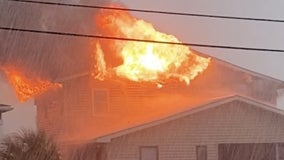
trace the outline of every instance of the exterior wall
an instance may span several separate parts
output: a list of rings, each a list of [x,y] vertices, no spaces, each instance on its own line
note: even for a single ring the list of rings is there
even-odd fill
[[[55,91],[48,92],[44,94],[36,99],[37,111],[37,120],[38,128],[46,131],[50,135],[54,136],[55,138],[59,137],[69,139],[69,135],[78,134],[78,130],[80,130],[80,126],[84,126],[83,124],[90,118],[92,114],[91,109],[91,91],[90,84],[88,84],[88,80],[84,77],[70,81],[65,82],[62,89],[59,89]]]
[[[248,74],[221,64],[214,60],[207,70],[199,76],[188,86],[175,80],[169,80],[172,82],[160,89],[157,89],[156,85],[152,84],[131,82],[121,79],[114,79],[102,82],[96,81],[90,76],[85,76],[63,82],[63,88],[55,91],[48,92],[36,98],[38,128],[44,130],[50,135],[63,141],[68,141],[92,139],[96,137],[135,125],[140,124],[164,115],[174,113],[178,110],[191,105],[195,99],[202,99],[206,101],[208,98],[224,96],[224,93],[229,94],[233,94],[237,93],[269,103],[276,104],[276,89],[277,85],[273,82],[255,77]],[[102,89],[108,91],[108,108],[106,112],[95,114],[93,110],[95,106],[93,102],[93,89]]]
[[[114,139],[108,144],[107,148],[108,160],[139,160],[139,146],[159,146],[159,160],[196,160],[196,152],[195,147],[198,145],[207,145],[208,160],[218,160],[218,144],[225,143],[269,143],[284,142],[284,117],[280,115],[255,107],[249,105],[242,102],[235,101],[215,108],[204,111],[160,125],[146,129],[120,137]]]
[[[277,95],[277,89],[279,85],[277,83],[267,79],[251,75],[248,73],[238,70],[238,68],[231,68],[230,65],[226,64],[219,63],[218,61],[214,61],[213,65],[215,65],[208,69],[212,71],[208,74],[212,74],[210,80],[214,77],[218,78],[215,82],[214,80],[213,83],[219,84],[219,88],[224,88],[222,87],[228,88],[232,91],[239,94],[243,95],[275,105],[276,105]]]

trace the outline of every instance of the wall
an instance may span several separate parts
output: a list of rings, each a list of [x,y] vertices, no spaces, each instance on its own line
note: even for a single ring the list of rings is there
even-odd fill
[[[237,69],[213,60],[208,69],[195,79],[187,86],[175,79],[170,79],[170,83],[166,84],[160,89],[157,88],[155,83],[140,83],[127,81],[124,79],[114,78],[102,82],[96,81],[90,76],[84,76],[68,80],[63,82],[63,88],[58,90],[49,92],[37,97],[36,102],[38,114],[37,120],[39,128],[46,130],[49,134],[54,136],[63,141],[84,140],[90,139],[135,125],[140,124],[164,115],[174,113],[181,109],[191,106],[196,101],[208,101],[208,99],[230,95],[238,93],[270,103],[274,104],[276,100],[276,85],[271,81],[252,76]],[[94,106],[93,97],[93,89],[100,89],[109,91],[107,100],[108,106],[107,111],[97,114],[94,113],[94,107],[98,108],[100,106]]]
[[[257,108],[244,103],[236,101],[213,109],[211,109],[176,120],[127,135],[113,139],[108,145],[108,160],[139,160],[139,146],[159,146],[159,160],[196,160],[196,152],[195,147],[198,145],[207,145],[208,156],[208,160],[218,160],[218,144],[223,143],[263,143],[284,142],[284,117],[274,113]]]

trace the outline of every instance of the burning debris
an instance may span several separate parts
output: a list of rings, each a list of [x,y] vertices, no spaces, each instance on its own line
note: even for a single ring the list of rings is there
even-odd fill
[[[31,76],[31,78],[30,78],[22,73],[17,69],[12,67],[8,67],[4,68],[1,68],[1,70],[3,70],[7,77],[10,84],[11,84],[15,91],[18,99],[22,102],[26,101],[31,98],[41,94],[47,91],[47,90],[59,88],[61,87],[61,84],[49,82],[48,80],[44,80],[39,77],[34,78],[36,77]]]
[[[160,88],[161,86],[160,82],[164,83],[169,79],[177,79],[184,82],[188,85],[192,79],[193,79],[207,68],[210,62],[210,58],[204,58],[194,54],[190,50],[187,46],[179,45],[139,42],[115,40],[111,41],[102,40],[97,40],[96,47],[95,79],[103,80],[108,77],[116,76],[128,79],[134,81],[152,82],[157,83]],[[101,10],[96,16],[96,24],[100,33],[105,36],[145,40],[168,42],[181,43],[176,37],[158,31],[149,23],[131,16],[130,12],[114,10]]]

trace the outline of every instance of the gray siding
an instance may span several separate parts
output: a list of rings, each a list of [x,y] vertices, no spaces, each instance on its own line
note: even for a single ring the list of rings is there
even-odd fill
[[[159,146],[159,160],[196,160],[196,145],[207,145],[208,156],[208,160],[218,160],[218,144],[223,143],[263,143],[284,142],[284,117],[277,114],[254,107],[244,103],[235,101],[234,102],[211,109],[170,122],[146,129],[117,138],[113,139],[108,145],[108,160],[139,160],[139,146]]]
[[[36,104],[38,108],[38,115],[37,119],[39,128],[46,130],[49,134],[57,136],[63,135],[60,139],[67,137],[81,137],[82,133],[78,134],[78,130],[87,133],[89,137],[85,136],[83,138],[93,138],[100,134],[96,129],[101,130],[112,124],[117,123],[117,131],[128,126],[125,125],[118,125],[128,122],[127,116],[134,124],[144,123],[144,121],[134,121],[132,116],[148,121],[152,119],[145,117],[160,117],[161,108],[158,113],[156,107],[163,106],[167,110],[171,108],[181,109],[187,106],[191,106],[191,101],[186,97],[197,97],[196,99],[202,98],[205,100],[214,97],[224,96],[224,94],[234,94],[236,93],[250,97],[273,104],[276,104],[276,89],[278,84],[266,79],[261,79],[225,65],[219,64],[218,61],[212,61],[208,69],[201,75],[191,82],[189,86],[174,80],[159,90],[155,84],[131,82],[121,79],[114,79],[102,82],[94,80],[92,76],[85,76],[63,81],[63,89],[48,92],[36,98]],[[107,112],[99,115],[94,114],[93,110],[94,106],[92,94],[92,89],[100,89],[107,90],[109,96],[107,99],[108,108]],[[101,122],[105,122],[100,127]],[[91,130],[89,126],[93,126]],[[105,129],[109,131],[113,129]]]

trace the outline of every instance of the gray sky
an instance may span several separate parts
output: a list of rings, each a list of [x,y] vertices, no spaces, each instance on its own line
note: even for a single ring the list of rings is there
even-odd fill
[[[245,47],[267,48],[278,49],[284,49],[283,43],[284,41],[284,23],[251,22],[247,21],[231,20],[215,19],[179,16],[175,16],[140,13],[134,13],[134,15],[152,23],[158,30],[174,35],[184,42],[219,45],[227,45]],[[284,0],[236,0],[232,1],[226,0],[174,0],[119,0],[130,8],[182,12],[205,14],[211,14],[233,16],[238,16],[259,18],[284,19]],[[201,48],[193,48],[207,54],[213,56],[223,59],[238,65],[279,79],[284,80],[284,53],[257,52],[232,50]],[[14,94],[6,82],[0,81],[0,102],[11,104],[15,107],[14,111],[4,114],[4,125],[5,133],[11,132],[23,127],[35,128],[35,108],[32,101],[22,104],[17,102]]]
[[[0,103],[10,104],[14,106],[14,110],[8,112],[3,114],[4,127],[4,134],[14,132],[19,130],[22,128],[36,128],[35,117],[36,119],[36,108],[33,104],[33,100],[31,100],[25,103],[22,103],[18,102],[16,97],[10,85],[3,81],[0,81]]]
[[[154,14],[135,13],[135,15],[148,21],[149,21],[160,30],[175,35],[183,41],[187,42],[207,44],[224,45],[241,46],[261,48],[268,48],[283,49],[284,35],[283,29],[284,27],[284,23],[277,23],[255,22],[233,20],[213,19],[196,17],[153,15]],[[179,0],[175,1],[169,0],[158,0],[154,1],[148,0],[139,1],[127,0],[119,0],[131,8],[180,12],[234,16],[252,17],[259,18],[284,19],[284,10],[283,12],[284,1],[280,0],[236,0],[232,1],[226,0]],[[247,52],[236,50],[226,50],[202,48],[194,48],[207,54],[228,60],[238,65],[284,80],[284,66],[282,62],[284,59],[284,53],[254,52]]]

